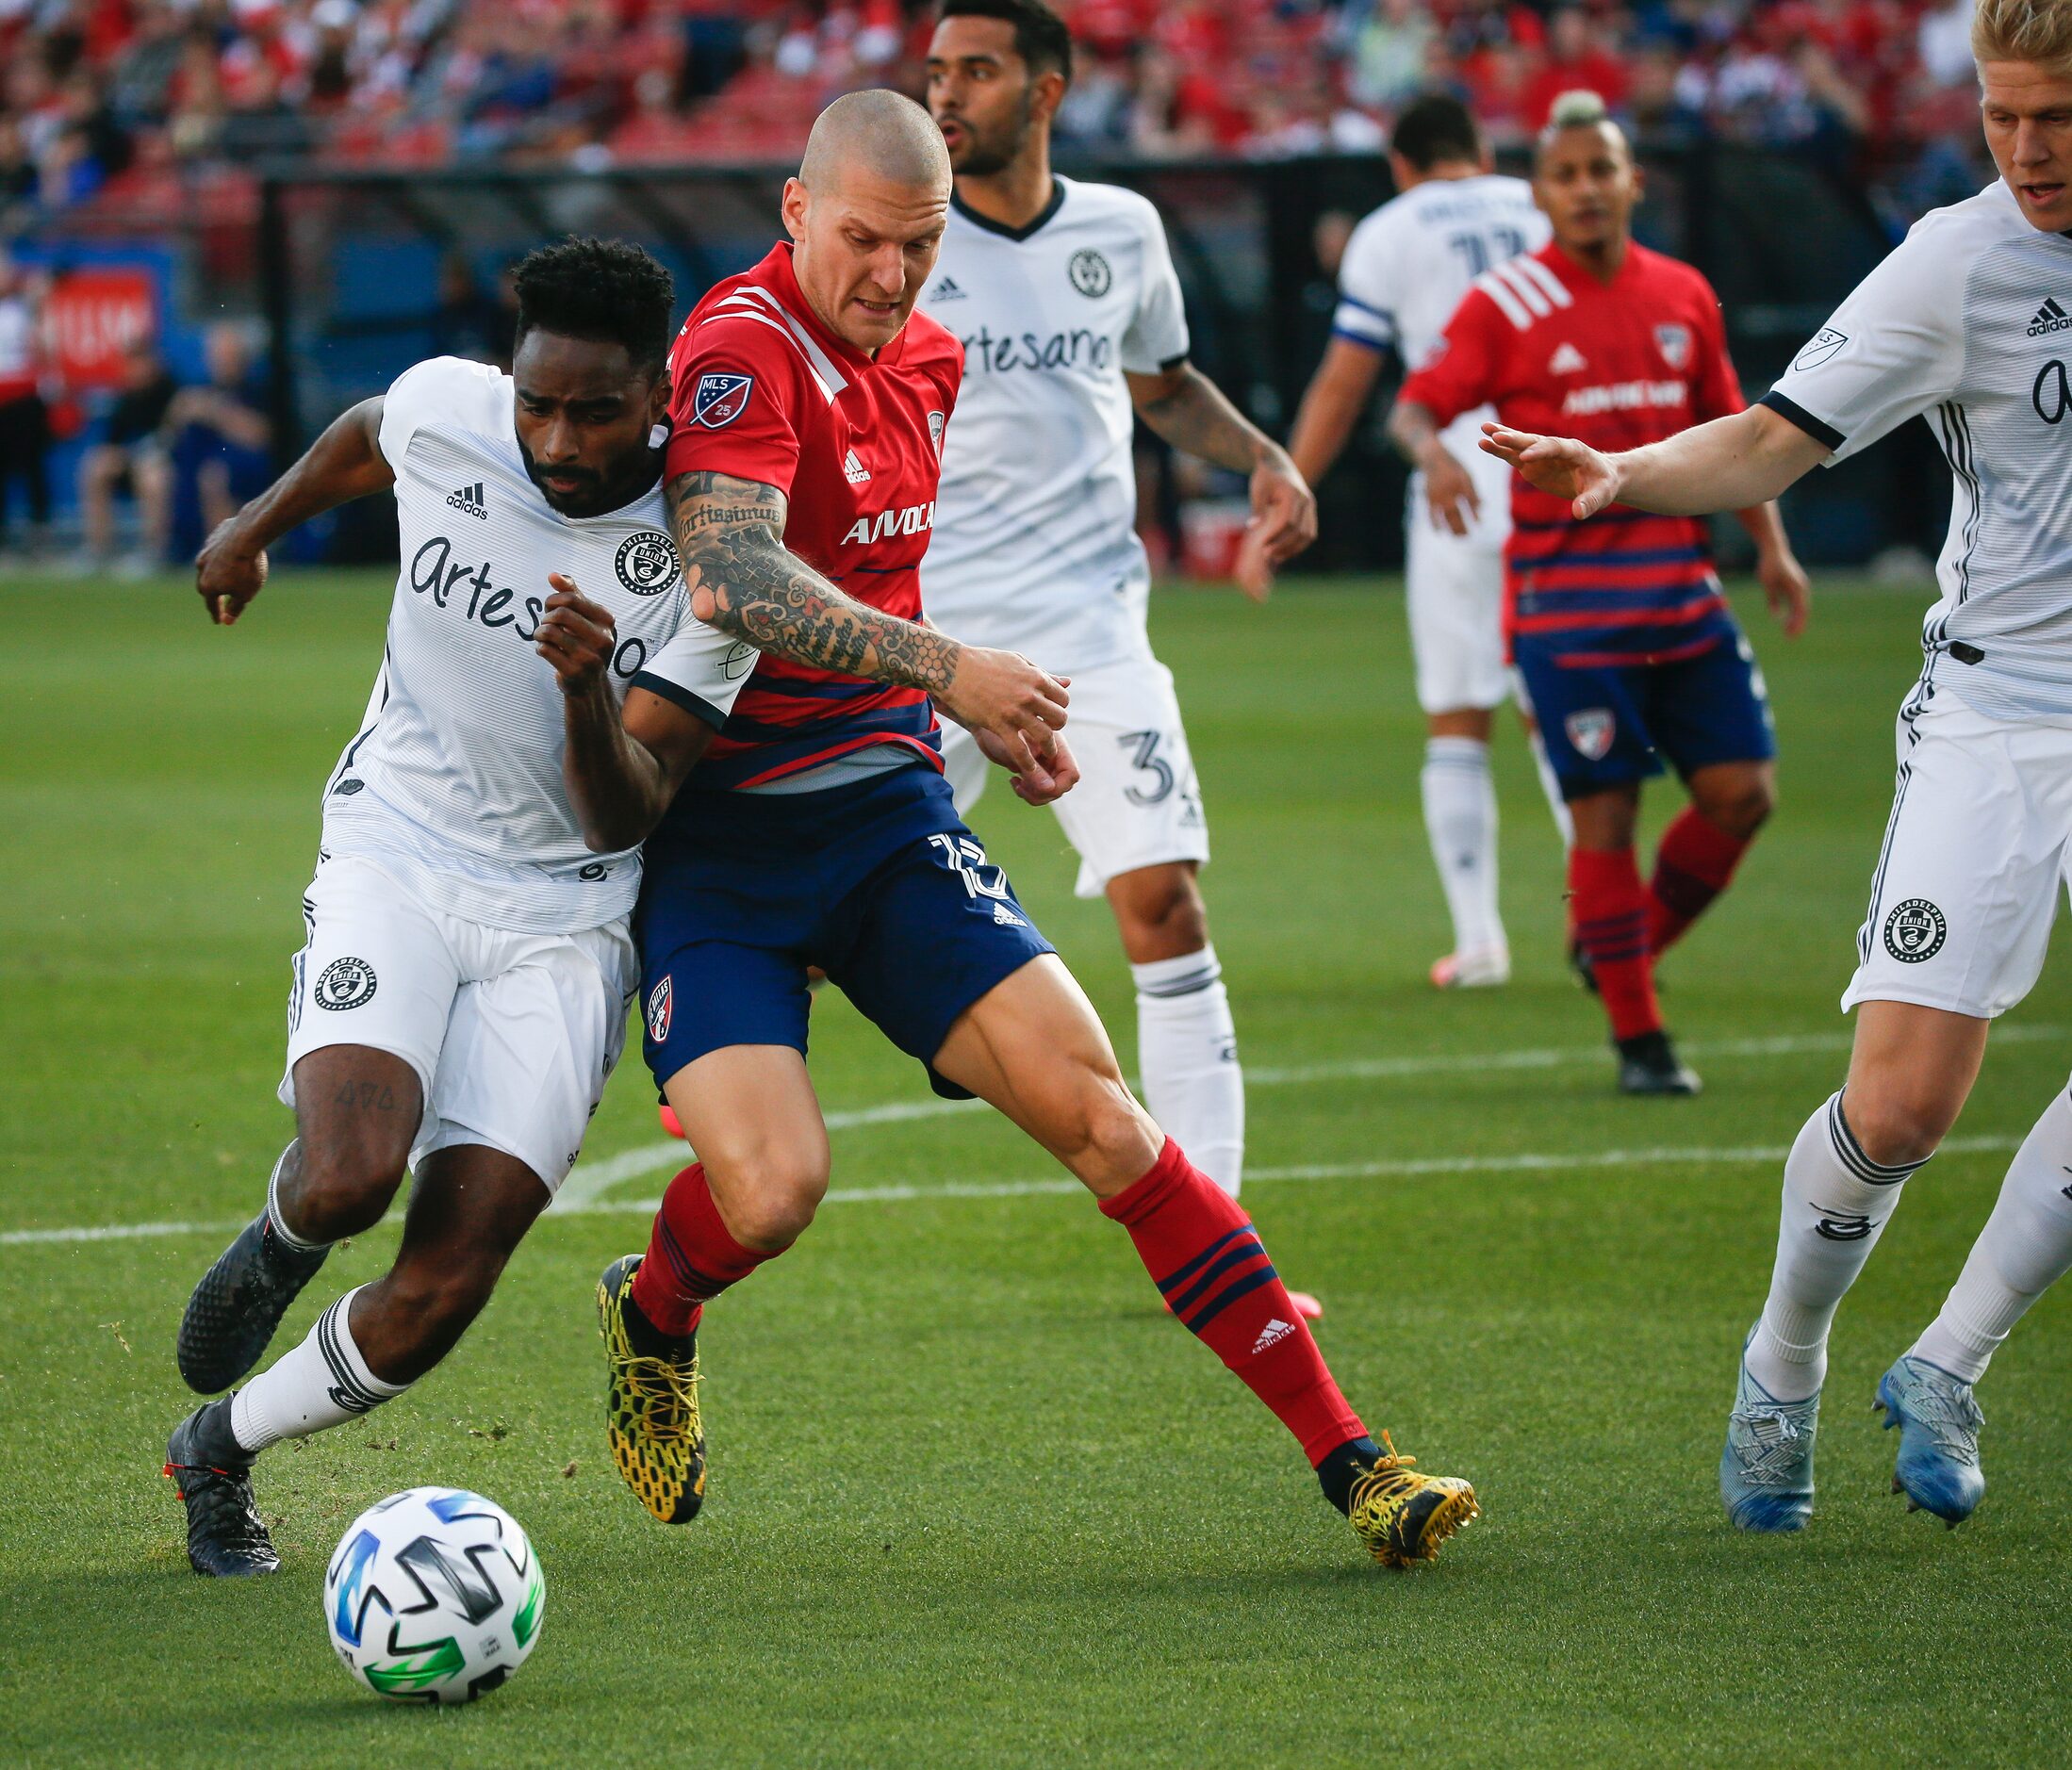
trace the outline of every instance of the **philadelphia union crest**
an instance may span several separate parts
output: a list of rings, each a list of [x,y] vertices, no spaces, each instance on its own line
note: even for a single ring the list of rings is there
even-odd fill
[[[1068,264],[1068,274],[1073,287],[1081,294],[1091,299],[1097,299],[1107,294],[1112,284],[1112,273],[1110,264],[1102,254],[1093,248],[1084,248],[1073,254]]]
[[[680,560],[672,540],[659,531],[644,530],[628,536],[618,548],[615,562],[617,574],[623,586],[635,595],[646,597],[659,594],[676,581],[680,571]]]
[[[1944,945],[1947,935],[1947,920],[1938,908],[1930,900],[1916,898],[1903,901],[1887,915],[1883,931],[1883,942],[1889,955],[1903,963],[1919,963],[1932,958]]]
[[[360,1007],[373,998],[377,989],[377,979],[373,967],[362,959],[347,957],[334,961],[321,975],[314,992],[318,1007],[332,1011],[346,1011]]]

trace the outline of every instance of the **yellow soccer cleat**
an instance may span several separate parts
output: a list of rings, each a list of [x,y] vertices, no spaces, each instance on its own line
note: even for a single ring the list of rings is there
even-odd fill
[[[1380,1436],[1386,1453],[1354,1480],[1350,1492],[1347,1516],[1356,1534],[1376,1561],[1389,1567],[1406,1568],[1420,1561],[1435,1560],[1443,1542],[1480,1513],[1472,1484],[1462,1478],[1422,1475],[1411,1470],[1415,1458],[1397,1455],[1386,1431]]]
[[[608,1355],[607,1433],[615,1462],[625,1483],[657,1519],[672,1525],[690,1521],[701,1506],[705,1479],[705,1444],[698,1389],[700,1383],[695,1334],[680,1338],[664,1336],[641,1317],[630,1299],[631,1285],[642,1256],[630,1254],[605,1270],[598,1290],[600,1322]]]

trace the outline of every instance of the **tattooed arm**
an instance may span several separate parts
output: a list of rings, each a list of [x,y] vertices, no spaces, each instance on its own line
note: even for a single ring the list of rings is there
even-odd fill
[[[664,491],[696,617],[760,649],[801,664],[928,691],[957,722],[996,739],[1011,769],[1040,777],[1065,719],[1066,687],[1014,653],[967,646],[921,623],[900,619],[852,598],[782,544],[789,500],[774,486],[707,470],[676,475]]]
[[[1317,534],[1316,505],[1310,487],[1285,450],[1246,420],[1199,369],[1185,360],[1156,374],[1126,374],[1134,407],[1146,423],[1173,447],[1235,472],[1249,473],[1253,513],[1240,554],[1238,577],[1242,588],[1258,601],[1269,595],[1276,568],[1311,545]]]

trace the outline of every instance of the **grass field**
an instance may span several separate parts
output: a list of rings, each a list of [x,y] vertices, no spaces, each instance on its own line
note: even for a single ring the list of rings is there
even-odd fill
[[[606,1260],[637,1245],[667,1165],[637,1064],[609,1092],[572,1187],[591,1207],[544,1219],[456,1356],[369,1422],[270,1454],[257,1483],[285,1566],[265,1582],[205,1583],[189,1573],[161,1447],[187,1405],[170,1347],[191,1282],[255,1204],[288,1122],[272,1096],[321,776],[365,701],[386,590],[367,576],[284,578],[233,633],[209,629],[181,587],[7,583],[0,684],[0,1762],[1017,1763],[2039,1762],[2063,1755],[2072,1622],[2064,1448],[2072,1356],[2065,1299],[2041,1303],[1983,1385],[1990,1496],[1961,1532],[1904,1516],[1868,1399],[1877,1374],[1936,1308],[2021,1134],[2064,1077],[2072,1034],[2072,955],[2002,1026],[1957,1139],[1915,1184],[1836,1334],[1815,1526],[1800,1540],[1743,1540],[1724,1525],[1713,1477],[1737,1350],[1768,1269],[1782,1149],[1840,1076],[1848,1025],[1834,1010],[1889,796],[1891,713],[1913,673],[1920,596],[1823,584],[1812,631],[1789,647],[1746,605],[1775,696],[1784,756],[1783,809],[1734,893],[1666,968],[1667,1009],[1709,1088],[1692,1103],[1618,1100],[1597,1015],[1560,964],[1560,861],[1519,743],[1499,753],[1516,981],[1504,992],[1435,999],[1422,980],[1445,929],[1417,809],[1418,734],[1396,596],[1350,585],[1290,591],[1262,613],[1225,597],[1164,596],[1153,618],[1187,705],[1217,844],[1208,890],[1253,1081],[1250,1205],[1283,1273],[1328,1303],[1319,1336],[1353,1401],[1428,1466],[1475,1479],[1487,1516],[1434,1565],[1402,1577],[1366,1564],[1280,1428],[1158,1307],[1126,1242],[1003,1123],[972,1112],[836,1123],[836,1197],[798,1248],[714,1310],[704,1340],[715,1466],[706,1516],[676,1533],[650,1523],[608,1464],[590,1289]],[[538,1545],[550,1587],[542,1647],[508,1691],[452,1714],[393,1710],[353,1689],[330,1657],[317,1601],[323,1563],[345,1522],[381,1494],[423,1482],[474,1485],[512,1509]],[[1077,903],[1056,825],[995,792],[974,820],[1130,1050],[1134,1014],[1102,907]],[[835,1113],[929,1099],[923,1078],[834,997],[815,1008],[814,1073]],[[386,1264],[392,1227],[337,1254],[276,1342]]]

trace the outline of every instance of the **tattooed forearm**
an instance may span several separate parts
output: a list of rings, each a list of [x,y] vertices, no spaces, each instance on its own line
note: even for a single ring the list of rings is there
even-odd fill
[[[1224,394],[1193,364],[1187,364],[1158,391],[1141,390],[1135,405],[1146,423],[1174,448],[1233,471],[1247,472],[1275,445],[1240,414]]]
[[[847,595],[782,546],[788,501],[775,487],[711,471],[675,476],[665,487],[665,498],[688,585],[710,596],[714,607],[699,616],[737,638],[794,663],[934,692],[947,688],[962,647],[937,631],[871,608]]]

